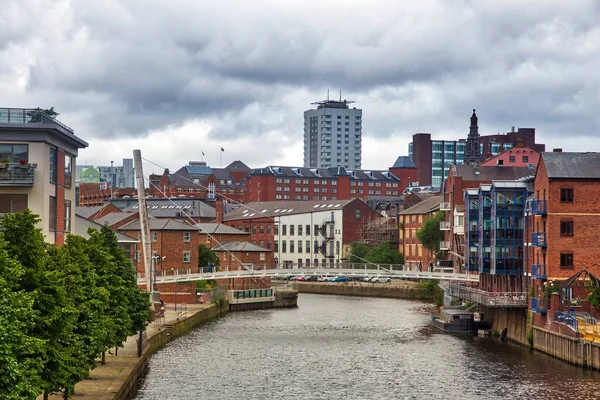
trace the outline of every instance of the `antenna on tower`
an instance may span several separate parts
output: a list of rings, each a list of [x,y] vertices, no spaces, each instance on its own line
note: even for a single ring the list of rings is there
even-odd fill
[[[329,101],[329,89],[327,89],[327,101]]]
[[[342,92],[340,88],[340,100],[339,100],[341,103],[342,99]]]

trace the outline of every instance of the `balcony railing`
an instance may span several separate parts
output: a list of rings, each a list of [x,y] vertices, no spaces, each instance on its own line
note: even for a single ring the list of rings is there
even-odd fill
[[[448,241],[441,241],[440,244],[440,250],[449,250],[450,248],[450,242]]]
[[[578,321],[576,317],[568,313],[556,311],[554,313],[554,322],[564,324],[570,327],[576,332],[578,331]]]
[[[448,295],[477,303],[481,305],[491,307],[506,308],[527,307],[527,297],[525,292],[488,292],[458,284],[450,283],[447,287],[446,291]]]
[[[532,267],[531,276],[535,279],[545,280],[547,279],[547,275],[546,266],[545,264],[533,264]]]
[[[5,108],[4,108],[0,108],[0,124],[55,124],[61,131],[65,131],[71,134],[74,134],[73,129],[44,112],[44,110],[36,109]]]
[[[32,186],[34,183],[34,175],[37,164],[31,163],[10,163],[0,162],[0,186]]]
[[[547,213],[547,200],[532,200],[530,203],[530,210],[532,214],[537,215],[546,215]]]
[[[532,235],[532,240],[531,242],[532,246],[545,248],[547,246],[546,239],[546,233],[544,232],[533,232]]]
[[[546,314],[547,310],[547,299],[542,298],[538,298],[532,297],[531,300],[531,310],[534,312],[542,314]]]
[[[450,202],[441,202],[440,205],[440,211],[450,211]]]
[[[441,221],[440,224],[440,230],[445,231],[449,231],[451,227],[451,226],[450,222],[446,221]]]

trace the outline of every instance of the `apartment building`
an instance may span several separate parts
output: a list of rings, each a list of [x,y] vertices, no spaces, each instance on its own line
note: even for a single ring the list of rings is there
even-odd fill
[[[47,242],[62,245],[68,234],[75,231],[75,165],[79,149],[87,147],[88,143],[75,135],[73,129],[40,109],[0,108],[0,214],[23,211],[27,208],[41,217],[40,226]]]

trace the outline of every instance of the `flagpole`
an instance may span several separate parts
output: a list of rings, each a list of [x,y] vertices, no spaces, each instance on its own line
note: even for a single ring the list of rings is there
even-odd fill
[[[222,168],[222,158],[223,150],[221,147],[220,156],[220,166],[218,167]]]

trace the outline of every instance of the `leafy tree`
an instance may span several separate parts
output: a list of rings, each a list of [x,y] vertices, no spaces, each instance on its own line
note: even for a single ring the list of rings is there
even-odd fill
[[[202,268],[206,268],[209,263],[211,263],[215,266],[219,266],[219,259],[216,253],[211,249],[203,244],[199,244],[198,250],[198,264],[199,272]]]
[[[28,112],[28,116],[31,118],[29,122],[33,123],[50,122],[47,118],[54,119],[60,114],[54,110],[54,106],[49,109],[42,109],[38,107]]]
[[[377,264],[402,264],[404,261],[403,255],[399,253],[398,249],[391,244],[392,243],[384,242],[376,247],[368,251],[364,258],[369,262]]]
[[[444,215],[441,211],[433,215],[429,216],[424,223],[422,228],[417,231],[417,238],[425,248],[434,254],[437,259],[441,259],[442,255],[440,251],[440,244],[444,239],[444,233],[440,229],[440,224],[444,219]]]
[[[360,242],[354,242],[350,244],[350,253],[349,262],[354,263],[365,263],[365,257],[369,250],[369,248],[367,244]]]

